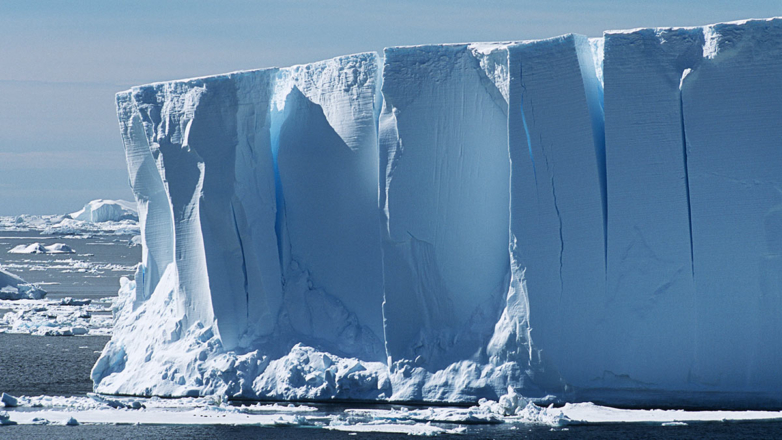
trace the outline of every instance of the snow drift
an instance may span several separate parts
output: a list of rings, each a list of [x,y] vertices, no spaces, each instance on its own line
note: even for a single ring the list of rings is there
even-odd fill
[[[113,337],[92,372],[97,392],[170,396],[222,394],[238,398],[293,399],[351,399],[461,402],[502,396],[509,386],[528,397],[553,394],[564,400],[599,399],[613,403],[704,399],[725,405],[764,397],[757,405],[779,405],[782,295],[782,188],[781,184],[782,18],[698,27],[606,32],[602,40],[570,35],[537,41],[386,48],[384,60],[369,52],[301,66],[258,70],[136,87],[117,95],[118,116],[141,227],[143,258],[134,280],[123,280]]]

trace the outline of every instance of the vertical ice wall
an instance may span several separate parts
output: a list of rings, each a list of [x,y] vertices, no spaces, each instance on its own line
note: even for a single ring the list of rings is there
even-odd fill
[[[605,260],[602,121],[597,82],[588,41],[584,37],[569,35],[563,37],[514,45],[509,48],[510,83],[509,142],[511,169],[510,227],[515,286],[525,280],[529,298],[529,320],[534,347],[541,350],[544,360],[558,368],[568,383],[583,384],[601,373],[602,334],[598,325],[603,314]]]
[[[606,32],[604,47],[604,91],[608,218],[606,314],[608,349],[603,362],[605,370],[616,375],[629,375],[630,379],[641,383],[658,385],[685,384],[692,365],[694,352],[695,308],[690,232],[689,195],[686,166],[687,161],[681,109],[680,82],[685,71],[700,62],[703,42],[701,29],[642,29],[634,31]],[[678,361],[659,363],[660,352]]]
[[[724,389],[779,391],[782,381],[778,368],[782,359],[782,302],[781,265],[782,203],[782,98],[782,20],[774,19],[715,25],[704,28],[704,59],[682,82],[682,96],[692,218],[692,234],[698,332],[697,368],[693,371],[695,380]]]
[[[507,291],[509,269],[508,256],[508,194],[509,170],[507,147],[507,104],[499,89],[482,68],[479,61],[467,45],[449,45],[386,49],[383,76],[384,107],[380,118],[381,206],[385,215],[384,246],[386,347],[391,360],[412,359],[430,369],[440,369],[453,362],[479,355],[481,341],[490,337],[500,299]]]

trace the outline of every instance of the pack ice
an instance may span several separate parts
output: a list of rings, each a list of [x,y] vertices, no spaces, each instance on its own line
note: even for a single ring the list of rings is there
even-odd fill
[[[782,378],[782,194],[782,18],[696,27],[610,31],[598,40],[572,34],[540,41],[400,47],[313,63],[139,86],[117,95],[118,116],[141,228],[143,259],[133,280],[123,279],[113,336],[91,373],[98,392],[140,395],[188,396],[218,394],[234,398],[470,402],[503,395],[509,386],[527,397],[553,395],[563,400],[595,399],[610,403],[690,402],[779,404]]]

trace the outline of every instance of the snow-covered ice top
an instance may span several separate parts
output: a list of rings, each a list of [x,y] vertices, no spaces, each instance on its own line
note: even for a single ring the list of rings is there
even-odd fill
[[[199,395],[218,393],[244,398],[463,401],[500,397],[510,387],[528,396],[552,394],[572,400],[596,397],[619,402],[676,396],[745,396],[782,390],[782,376],[776,370],[782,351],[782,221],[781,158],[782,18],[697,27],[609,31],[600,40],[570,35],[535,41],[386,48],[384,60],[372,53],[346,56],[307,65],[257,70],[136,87],[117,95],[117,110],[141,227],[143,260],[134,280],[123,280],[115,334],[92,372],[97,391],[128,394]]]

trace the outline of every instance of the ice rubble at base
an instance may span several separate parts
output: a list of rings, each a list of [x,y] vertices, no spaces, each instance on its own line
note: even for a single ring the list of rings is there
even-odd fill
[[[775,369],[782,351],[781,213],[779,119],[782,18],[687,28],[610,31],[601,40],[569,35],[539,41],[390,48],[382,62],[376,54],[359,54],[301,66],[260,70],[136,87],[116,97],[132,188],[138,201],[143,257],[134,281],[124,280],[116,310],[116,332],[92,372],[97,392],[176,396],[219,394],[237,398],[340,399],[459,402],[498,397],[510,386],[527,396],[580,400],[595,395],[614,403],[697,395],[740,400],[757,393],[777,405],[782,376]]]
[[[16,300],[29,299],[36,300],[41,299],[47,294],[44,290],[33,284],[28,283],[20,277],[0,268],[0,300]]]

